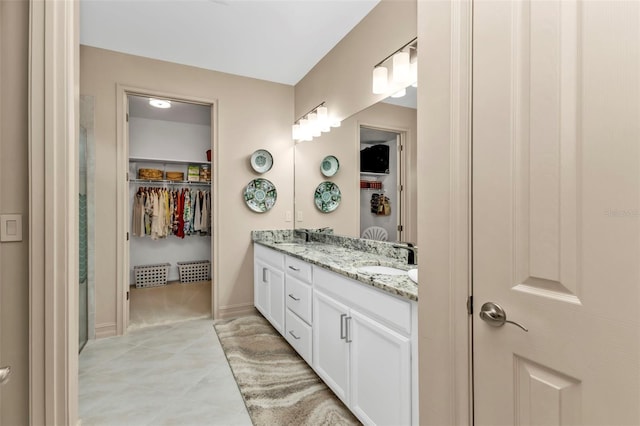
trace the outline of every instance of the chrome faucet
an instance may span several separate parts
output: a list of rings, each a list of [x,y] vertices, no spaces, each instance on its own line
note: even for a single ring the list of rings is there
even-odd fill
[[[414,243],[406,242],[401,244],[404,244],[402,245],[398,245],[394,244],[393,247],[396,248],[400,248],[408,250],[407,263],[409,265],[416,265],[415,257],[417,248],[412,244]]]

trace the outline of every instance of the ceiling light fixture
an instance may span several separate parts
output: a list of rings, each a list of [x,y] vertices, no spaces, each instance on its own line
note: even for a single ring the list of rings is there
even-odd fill
[[[399,97],[404,96],[405,88],[410,85],[417,87],[417,37],[410,41],[375,65],[373,69],[372,82],[372,90],[373,94],[392,94],[393,97]],[[389,77],[389,71],[391,71],[391,75]]]
[[[149,104],[154,107],[164,109],[170,108],[171,106],[171,101],[151,98],[149,100]]]
[[[315,137],[319,136],[324,132],[329,132],[332,127],[340,127],[340,121],[329,116],[328,108],[325,106],[325,102],[323,102],[312,109],[295,122],[292,127],[292,137],[296,142],[310,141]]]

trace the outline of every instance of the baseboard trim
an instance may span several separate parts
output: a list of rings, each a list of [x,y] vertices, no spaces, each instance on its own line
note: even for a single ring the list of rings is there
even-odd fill
[[[97,339],[116,336],[117,334],[117,327],[115,322],[113,323],[107,323],[96,325],[95,330],[95,338]]]
[[[229,305],[220,307],[218,311],[218,319],[225,319],[254,314],[258,313],[253,304],[238,304],[236,305]]]

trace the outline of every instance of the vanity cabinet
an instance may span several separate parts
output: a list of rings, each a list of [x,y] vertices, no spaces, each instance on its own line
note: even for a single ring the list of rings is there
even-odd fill
[[[418,423],[417,377],[417,314],[415,302],[391,294],[269,248],[256,244],[254,248],[254,280],[255,306],[271,323],[357,417],[363,423],[369,425],[409,425]]]
[[[316,372],[363,423],[382,425],[411,425],[412,409],[412,399],[411,308],[410,303],[372,288],[368,288],[334,273],[317,268],[314,271],[313,311],[313,366]]]
[[[273,250],[258,245],[254,245],[254,305],[273,326],[277,330],[284,335],[285,331],[285,301],[284,297],[285,291],[284,255]]]

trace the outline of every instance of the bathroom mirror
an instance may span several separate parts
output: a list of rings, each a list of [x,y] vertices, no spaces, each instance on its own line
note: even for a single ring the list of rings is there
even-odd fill
[[[356,237],[385,238],[389,241],[416,241],[416,196],[417,192],[416,173],[416,88],[408,86],[406,95],[401,98],[387,98],[343,120],[341,126],[310,141],[297,143],[295,147],[295,167],[294,228],[316,228],[331,227],[338,234]],[[315,206],[314,195],[317,186],[326,179],[334,183],[342,190],[340,207],[329,213],[320,212]],[[361,173],[360,166],[361,149],[375,147],[373,151],[389,152],[380,163],[388,162],[388,169]],[[340,159],[340,172],[328,178],[323,174],[318,166],[329,154]],[[380,156],[375,154],[366,156],[369,160]],[[370,170],[377,170],[375,163]]]

